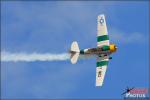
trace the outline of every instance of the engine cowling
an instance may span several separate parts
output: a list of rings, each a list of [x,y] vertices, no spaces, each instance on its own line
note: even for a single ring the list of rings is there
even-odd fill
[[[115,52],[117,49],[116,45],[112,44],[110,44],[109,48],[110,46],[110,52]]]
[[[118,49],[117,48],[114,44],[110,44],[109,46],[106,45],[102,47],[102,51],[107,51],[114,52]]]

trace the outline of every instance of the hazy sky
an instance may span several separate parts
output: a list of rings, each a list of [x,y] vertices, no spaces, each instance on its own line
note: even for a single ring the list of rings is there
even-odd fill
[[[30,53],[34,52],[41,53],[66,53],[70,47],[71,43],[75,40],[78,42],[81,49],[93,47],[96,47],[97,41],[96,35],[97,27],[97,16],[100,14],[105,14],[108,30],[110,37],[110,41],[118,46],[118,51],[112,55],[112,59],[109,63],[104,82],[103,87],[95,87],[96,67],[96,60],[95,58],[84,60],[79,60],[77,64],[72,65],[69,60],[64,61],[42,62],[1,62],[1,76],[2,94],[2,98],[75,98],[85,99],[90,98],[124,98],[121,94],[128,85],[128,87],[147,88],[148,86],[148,44],[149,16],[148,12],[149,7],[148,2],[121,2],[117,1],[109,2],[96,1],[82,2],[77,1],[69,2],[71,1],[45,2],[31,2],[27,1],[23,2],[19,1],[15,1],[11,2],[1,2],[1,50],[17,53],[22,52]]]

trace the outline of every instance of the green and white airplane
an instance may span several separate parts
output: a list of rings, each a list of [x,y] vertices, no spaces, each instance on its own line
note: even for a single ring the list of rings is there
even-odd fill
[[[105,17],[102,13],[102,15],[99,15],[97,21],[98,25],[97,23],[97,46],[96,48],[92,48],[81,50],[80,50],[77,42],[75,41],[72,43],[71,48],[69,52],[71,53],[70,60],[71,58],[71,63],[74,64],[77,62],[79,55],[92,55],[96,56],[97,60],[96,67],[96,86],[102,86],[103,82],[107,67],[109,60],[110,59],[111,59],[113,58],[109,56],[117,50],[117,48],[115,44],[110,44],[107,28],[106,23]]]

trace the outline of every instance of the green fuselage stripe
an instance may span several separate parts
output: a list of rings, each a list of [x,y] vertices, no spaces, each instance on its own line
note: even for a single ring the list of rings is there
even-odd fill
[[[84,54],[84,50],[80,50],[80,54]]]
[[[98,36],[97,38],[97,42],[106,41],[104,40],[109,40],[109,39],[108,35],[104,35],[102,36]]]
[[[100,61],[102,62],[97,62],[97,67],[101,67],[107,65],[108,65],[108,61]]]

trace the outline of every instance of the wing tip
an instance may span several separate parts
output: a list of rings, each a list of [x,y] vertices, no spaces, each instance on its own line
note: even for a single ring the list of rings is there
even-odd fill
[[[96,87],[102,87],[103,84],[96,84]]]
[[[105,15],[104,14],[100,14],[100,15],[97,16],[99,17],[104,17]]]

